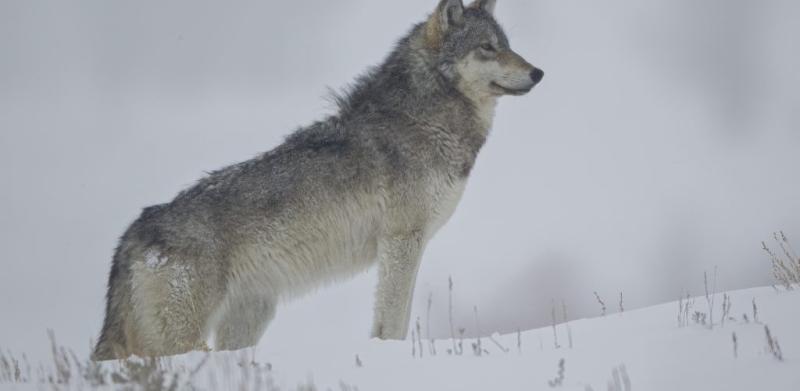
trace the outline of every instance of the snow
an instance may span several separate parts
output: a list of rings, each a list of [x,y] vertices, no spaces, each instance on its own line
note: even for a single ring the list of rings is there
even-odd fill
[[[163,256],[157,251],[150,249],[145,254],[145,263],[148,268],[152,269],[156,269],[163,265],[169,259]]]
[[[552,389],[575,390],[665,390],[800,390],[800,312],[796,311],[800,302],[800,292],[765,287],[729,292],[730,310],[723,325],[722,318],[723,294],[714,295],[713,325],[679,320],[679,302],[569,322],[550,327],[481,338],[483,353],[478,357],[471,346],[478,340],[463,340],[463,355],[448,354],[454,344],[451,339],[435,341],[437,355],[432,355],[427,341],[423,341],[422,358],[419,353],[419,340],[412,348],[412,340],[402,341],[356,340],[345,337],[320,343],[313,334],[300,341],[285,341],[258,347],[258,351],[211,353],[207,364],[196,377],[200,390],[220,382],[209,380],[231,363],[256,361],[263,369],[269,364],[271,381],[281,389],[293,389],[303,384],[313,384],[320,390],[356,389],[361,390],[541,390]],[[204,352],[175,357],[170,367],[194,367],[206,357]],[[782,350],[782,361],[769,351],[765,330],[766,325]],[[708,313],[708,303],[705,297],[695,297],[690,312]],[[34,385],[0,385],[0,389],[28,390]],[[559,363],[563,358],[563,377],[559,379]],[[735,356],[733,338],[735,333],[737,341]],[[753,301],[757,308],[757,316],[753,312]],[[320,328],[327,325],[311,325]]]
[[[679,327],[677,302],[556,325],[559,348],[555,348],[552,327],[529,330],[521,334],[522,350],[517,350],[517,334],[495,336],[496,340],[510,351],[505,353],[487,338],[482,339],[482,346],[490,353],[477,357],[469,346],[474,340],[464,341],[464,355],[450,356],[446,351],[452,345],[450,340],[436,341],[437,355],[432,357],[425,342],[423,358],[413,357],[411,342],[365,341],[361,344],[336,347],[336,341],[331,341],[329,346],[297,346],[292,350],[259,352],[256,359],[270,361],[279,379],[306,379],[311,373],[319,389],[336,388],[341,380],[362,390],[525,390],[550,389],[548,382],[557,378],[559,360],[564,359],[563,390],[607,390],[615,369],[624,391],[623,372],[627,373],[633,390],[800,390],[800,312],[796,311],[800,302],[800,292],[778,292],[770,287],[729,292],[732,305],[728,320],[721,324],[722,293],[715,295],[714,328],[689,321],[689,326]],[[781,362],[768,351],[765,324],[779,342],[784,358]],[[694,298],[692,311],[709,312],[705,297]],[[734,357],[733,332],[738,338],[738,357]],[[757,305],[758,321],[754,321],[752,306],[753,298]],[[569,348],[567,324],[571,332],[573,348]],[[355,360],[356,353],[364,367],[357,367]]]

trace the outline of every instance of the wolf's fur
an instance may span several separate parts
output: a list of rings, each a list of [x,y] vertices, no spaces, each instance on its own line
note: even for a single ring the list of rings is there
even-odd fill
[[[254,159],[213,172],[167,204],[148,207],[123,235],[113,259],[109,280],[105,321],[93,357],[97,360],[123,358],[133,354],[147,356],[171,355],[206,347],[206,340],[213,334],[216,350],[230,350],[256,345],[280,302],[330,281],[350,276],[377,263],[379,270],[372,336],[387,339],[402,339],[406,336],[415,278],[425,245],[454,211],[474,163],[490,129],[498,96],[527,93],[543,75],[510,49],[507,38],[492,16],[495,0],[479,0],[464,8],[460,0],[442,0],[428,20],[415,26],[397,45],[382,65],[363,75],[345,95],[338,97],[339,113],[292,133],[281,146]]]

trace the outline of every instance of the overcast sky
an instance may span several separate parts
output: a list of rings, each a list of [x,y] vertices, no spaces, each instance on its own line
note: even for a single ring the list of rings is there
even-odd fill
[[[417,283],[414,316],[424,315],[427,296],[433,293],[432,329],[440,336],[447,333],[447,277],[454,276],[457,322],[473,333],[472,305],[480,306],[482,332],[515,330],[549,323],[551,300],[566,301],[572,318],[598,315],[593,290],[613,304],[622,290],[627,309],[673,300],[685,290],[700,294],[704,271],[718,267],[718,287],[729,289],[771,284],[769,261],[760,250],[760,242],[782,228],[800,248],[800,186],[798,168],[800,125],[800,5],[793,1],[687,0],[664,2],[499,0],[496,12],[515,50],[546,72],[545,80],[528,96],[503,98],[498,109],[494,127],[455,215],[428,247]],[[107,1],[8,0],[0,2],[0,343],[16,351],[45,352],[45,328],[54,328],[63,341],[86,353],[101,324],[106,277],[116,239],[144,206],[165,202],[207,172],[273,148],[290,132],[331,112],[326,88],[340,89],[367,67],[379,63],[395,41],[436,6],[434,0],[380,2],[364,0],[287,2]],[[375,275],[370,273],[281,309],[261,345],[303,333],[368,335]]]

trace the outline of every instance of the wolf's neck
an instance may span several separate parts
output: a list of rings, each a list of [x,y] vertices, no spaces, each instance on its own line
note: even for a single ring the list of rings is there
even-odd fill
[[[498,98],[494,96],[489,95],[485,96],[467,97],[471,102],[473,106],[475,116],[477,117],[479,127],[487,136],[492,127]]]
[[[399,113],[416,120],[432,123],[448,131],[472,138],[485,139],[492,124],[496,102],[496,97],[466,97],[429,61],[428,56],[420,47],[422,43],[419,27],[399,42],[395,49],[382,64],[358,79],[347,94],[337,98],[340,108],[340,117],[351,118],[363,115],[372,115],[377,111]]]

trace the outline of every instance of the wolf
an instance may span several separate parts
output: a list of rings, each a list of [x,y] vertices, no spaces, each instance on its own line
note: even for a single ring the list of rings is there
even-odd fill
[[[214,350],[235,350],[256,345],[274,315],[278,304],[320,286],[355,275],[377,263],[378,277],[371,336],[380,339],[405,339],[416,276],[426,244],[454,212],[477,157],[490,131],[498,97],[525,94],[541,81],[544,73],[510,49],[508,38],[494,18],[495,0],[477,0],[466,6],[459,0],[441,0],[427,19],[413,26],[382,63],[362,76],[344,93],[334,96],[339,110],[330,116],[292,133],[281,145],[253,159],[212,172],[165,204],[147,207],[122,235],[114,254],[108,280],[104,323],[92,356],[94,360],[120,359],[133,355],[153,357],[178,354],[193,350],[208,350],[207,341],[213,341]]]

